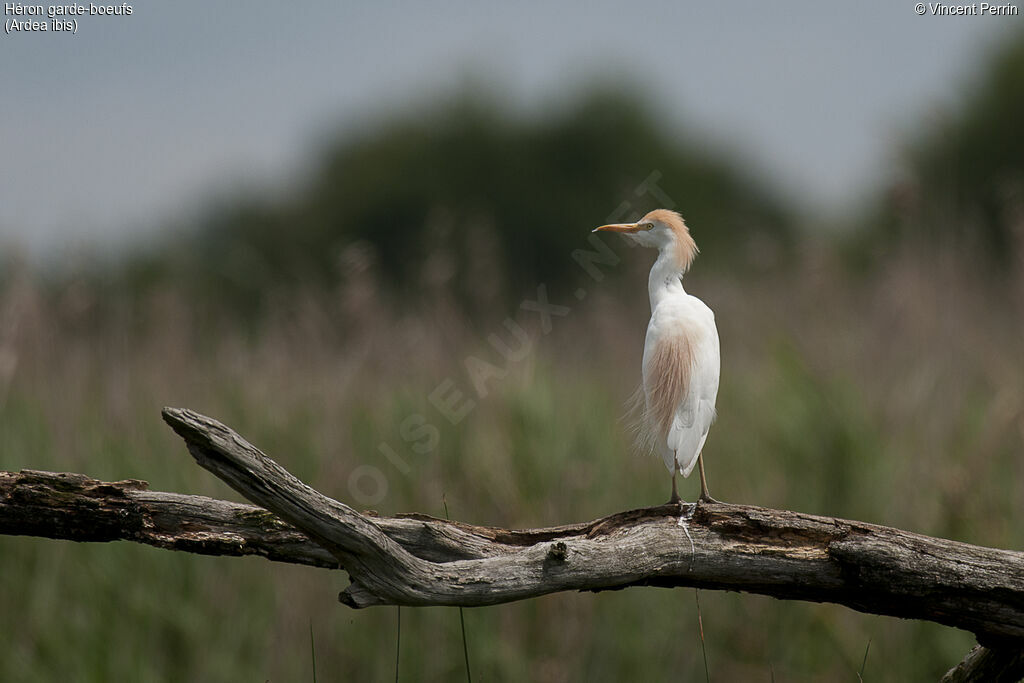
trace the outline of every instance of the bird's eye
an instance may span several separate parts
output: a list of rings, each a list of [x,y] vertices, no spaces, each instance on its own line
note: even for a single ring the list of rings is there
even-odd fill
[[[645,230],[649,230],[648,231],[653,229],[654,225],[653,223],[646,223],[644,226]]]

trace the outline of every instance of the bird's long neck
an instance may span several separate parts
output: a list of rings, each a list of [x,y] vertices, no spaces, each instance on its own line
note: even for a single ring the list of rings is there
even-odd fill
[[[685,294],[682,283],[683,268],[675,256],[672,249],[665,249],[660,251],[657,259],[650,272],[649,281],[649,289],[650,303],[652,312],[662,300],[668,297]]]

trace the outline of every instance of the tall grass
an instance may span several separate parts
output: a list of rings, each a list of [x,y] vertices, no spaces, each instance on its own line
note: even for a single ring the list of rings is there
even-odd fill
[[[624,402],[636,384],[647,311],[640,256],[627,274],[596,289],[545,334],[528,313],[497,309],[493,319],[466,319],[440,297],[419,312],[389,312],[370,287],[353,284],[333,293],[274,292],[267,317],[242,327],[210,315],[173,286],[154,292],[144,302],[102,298],[83,281],[49,293],[27,271],[8,277],[0,292],[0,469],[36,468],[151,481],[152,488],[238,499],[234,493],[196,466],[158,415],[162,405],[188,406],[222,419],[319,490],[355,504],[350,477],[359,464],[378,468],[388,489],[372,506],[384,514],[415,510],[441,516],[443,495],[465,521],[516,527],[563,523],[660,502],[669,495],[669,477],[658,460],[634,454],[621,420]],[[1020,548],[1024,428],[1024,285],[986,282],[942,256],[900,255],[870,277],[850,275],[825,256],[811,254],[787,272],[732,275],[693,273],[686,286],[715,309],[724,351],[719,417],[705,449],[711,489],[724,500],[850,517],[998,547]],[[318,636],[317,668],[325,679],[383,680],[394,675],[394,611],[349,611],[335,602],[344,574],[245,559],[190,556],[128,544],[88,545],[0,536],[0,634],[5,644],[0,680],[285,681],[308,676],[311,626]],[[467,612],[473,670],[480,680],[590,681],[700,679],[706,675],[694,604],[688,592],[648,588],[596,594],[565,594]],[[870,640],[877,680],[932,680],[967,653],[972,637],[940,626],[860,614],[843,608],[705,591],[701,597],[706,653],[717,680],[855,680]],[[465,670],[458,611],[438,608],[402,610],[402,673],[409,680],[458,680]],[[508,364],[486,343],[506,315],[519,319],[535,340],[527,357]],[[444,418],[428,397],[445,378],[478,403],[457,425]],[[487,381],[488,396],[476,397],[464,363],[470,355],[489,361],[505,373]],[[438,431],[435,449],[404,439],[401,424],[413,414]],[[382,441],[395,449],[401,468],[380,451]],[[681,485],[683,497],[696,498],[695,480]]]

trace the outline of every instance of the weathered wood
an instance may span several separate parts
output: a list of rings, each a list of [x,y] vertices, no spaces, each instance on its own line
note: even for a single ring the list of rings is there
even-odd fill
[[[991,649],[978,645],[971,650],[962,662],[945,674],[940,683],[1016,683],[1024,678],[1024,649]]]
[[[974,632],[983,644],[1018,647],[1024,632],[1024,553],[980,547],[860,522],[731,504],[668,505],[624,513],[586,524],[516,532],[458,525],[423,517],[423,543],[440,537],[450,544],[425,558],[423,548],[408,547],[387,534],[382,520],[366,516],[309,488],[224,425],[188,410],[164,409],[164,419],[183,437],[196,460],[250,500],[278,514],[334,553],[349,573],[353,583],[339,597],[352,608],[386,604],[479,606],[518,600],[564,590],[605,590],[644,585],[681,586],[745,591],[779,598],[838,603],[865,612],[933,621]],[[466,552],[446,559],[452,543],[465,543]]]
[[[753,592],[781,598],[837,603],[865,612],[934,621],[973,632],[982,644],[946,675],[946,681],[1016,681],[1024,672],[1024,554],[934,538],[860,522],[731,504],[667,505],[620,513],[589,522],[540,529],[512,530],[457,523],[417,514],[386,518],[359,512],[306,486],[227,427],[190,411],[165,409],[164,418],[184,439],[196,460],[260,507],[174,493],[151,492],[142,481],[101,482],[79,474],[36,472],[0,472],[0,533],[86,541],[128,540],[165,548],[211,555],[258,555],[276,561],[347,570],[353,582],[339,597],[346,605],[489,605],[565,590],[599,591],[637,586],[685,586]]]
[[[194,495],[149,491],[147,481],[133,480],[105,482],[81,474],[23,470],[19,472],[0,471],[0,533],[85,542],[132,541],[160,548],[216,556],[259,556],[273,561],[335,569],[341,568],[337,558],[306,535],[264,508]],[[375,519],[387,535],[422,559],[440,562],[484,556],[504,546],[510,552],[533,537],[533,531],[520,532],[470,526],[418,514]],[[502,546],[501,537],[509,540],[513,545]]]
[[[262,508],[198,496],[149,491],[147,482],[136,480],[104,482],[79,474],[24,470],[20,472],[0,472],[0,535],[25,535],[85,542],[132,541],[167,549],[210,555],[258,555],[272,560],[330,568],[339,567],[336,558],[296,529]]]

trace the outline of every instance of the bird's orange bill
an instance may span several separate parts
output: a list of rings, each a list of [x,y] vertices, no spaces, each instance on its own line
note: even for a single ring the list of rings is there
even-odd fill
[[[620,224],[610,224],[597,227],[591,232],[606,231],[625,233],[632,233],[637,232],[641,229],[641,225],[638,223],[622,223]]]

